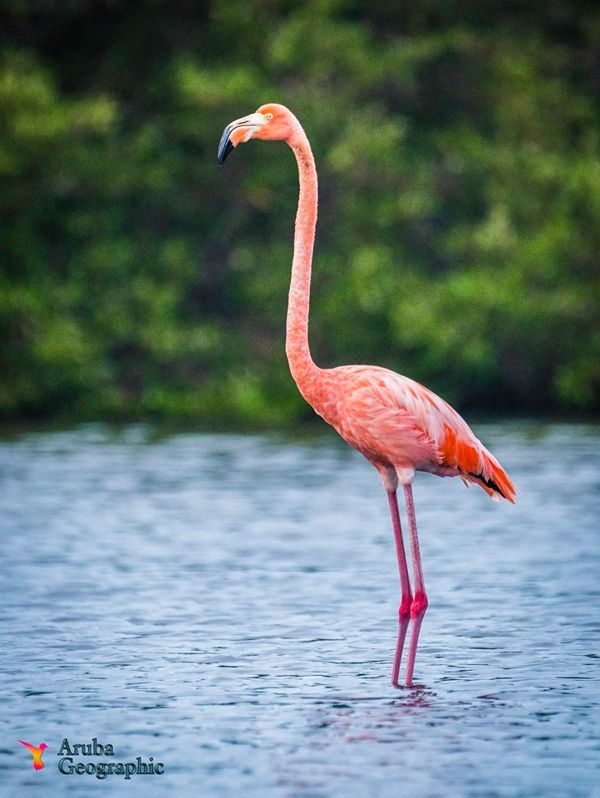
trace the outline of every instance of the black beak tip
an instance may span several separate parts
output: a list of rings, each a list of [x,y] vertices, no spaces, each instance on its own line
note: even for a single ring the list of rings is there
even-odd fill
[[[229,128],[226,128],[224,131],[219,144],[217,154],[217,162],[220,167],[224,162],[234,147],[229,137]]]

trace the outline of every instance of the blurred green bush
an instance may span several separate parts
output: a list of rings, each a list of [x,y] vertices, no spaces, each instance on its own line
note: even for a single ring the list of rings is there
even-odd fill
[[[216,169],[215,150],[224,124],[268,101],[282,102],[295,110],[312,140],[320,175],[321,197],[312,304],[312,349],[321,366],[364,361],[386,365],[425,382],[459,405],[504,412],[598,411],[600,403],[600,144],[599,140],[600,12],[593,4],[554,2],[543,6],[439,0],[395,4],[376,0],[221,0],[214,2],[8,0],[0,33],[0,415],[4,418],[168,418],[227,424],[283,423],[309,414],[289,377],[282,344],[297,183],[294,160],[285,146],[253,142]]]

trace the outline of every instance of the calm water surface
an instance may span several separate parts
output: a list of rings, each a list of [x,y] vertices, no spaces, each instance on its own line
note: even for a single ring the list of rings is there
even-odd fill
[[[419,475],[414,488],[430,607],[424,623],[413,688],[396,690],[388,684],[400,592],[386,500],[374,469],[332,435],[303,439],[253,435],[184,434],[156,439],[147,428],[131,427],[116,434],[96,425],[58,433],[30,433],[0,442],[2,572],[0,576],[1,647],[0,796],[179,796],[271,798],[395,797],[418,798],[540,796],[600,796],[599,609],[600,427],[515,423],[475,426],[512,475],[519,489],[518,507],[495,505],[477,488],[466,490],[460,481]],[[73,743],[112,743],[116,761],[154,760],[166,764],[163,776],[123,776],[60,775],[56,753],[64,737]],[[33,772],[30,755],[15,740],[49,743],[43,771]],[[81,757],[74,762],[111,761],[105,757]]]

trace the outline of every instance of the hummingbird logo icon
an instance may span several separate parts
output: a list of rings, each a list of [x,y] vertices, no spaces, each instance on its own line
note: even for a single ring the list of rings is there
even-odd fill
[[[43,742],[38,745],[40,746],[35,746],[30,743],[20,740],[17,741],[24,746],[29,750],[32,755],[33,759],[33,768],[36,770],[40,770],[44,768],[44,764],[42,761],[42,757],[45,750],[48,746]]]

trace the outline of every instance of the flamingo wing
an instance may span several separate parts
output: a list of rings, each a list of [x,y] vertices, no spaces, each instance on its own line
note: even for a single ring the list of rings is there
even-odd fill
[[[484,446],[461,416],[443,399],[419,383],[393,374],[397,398],[401,392],[401,402],[415,418],[415,422],[430,435],[437,447],[440,466],[432,471],[442,476],[458,475],[467,483],[477,484],[494,499],[504,498],[514,504],[516,488],[498,461]]]

